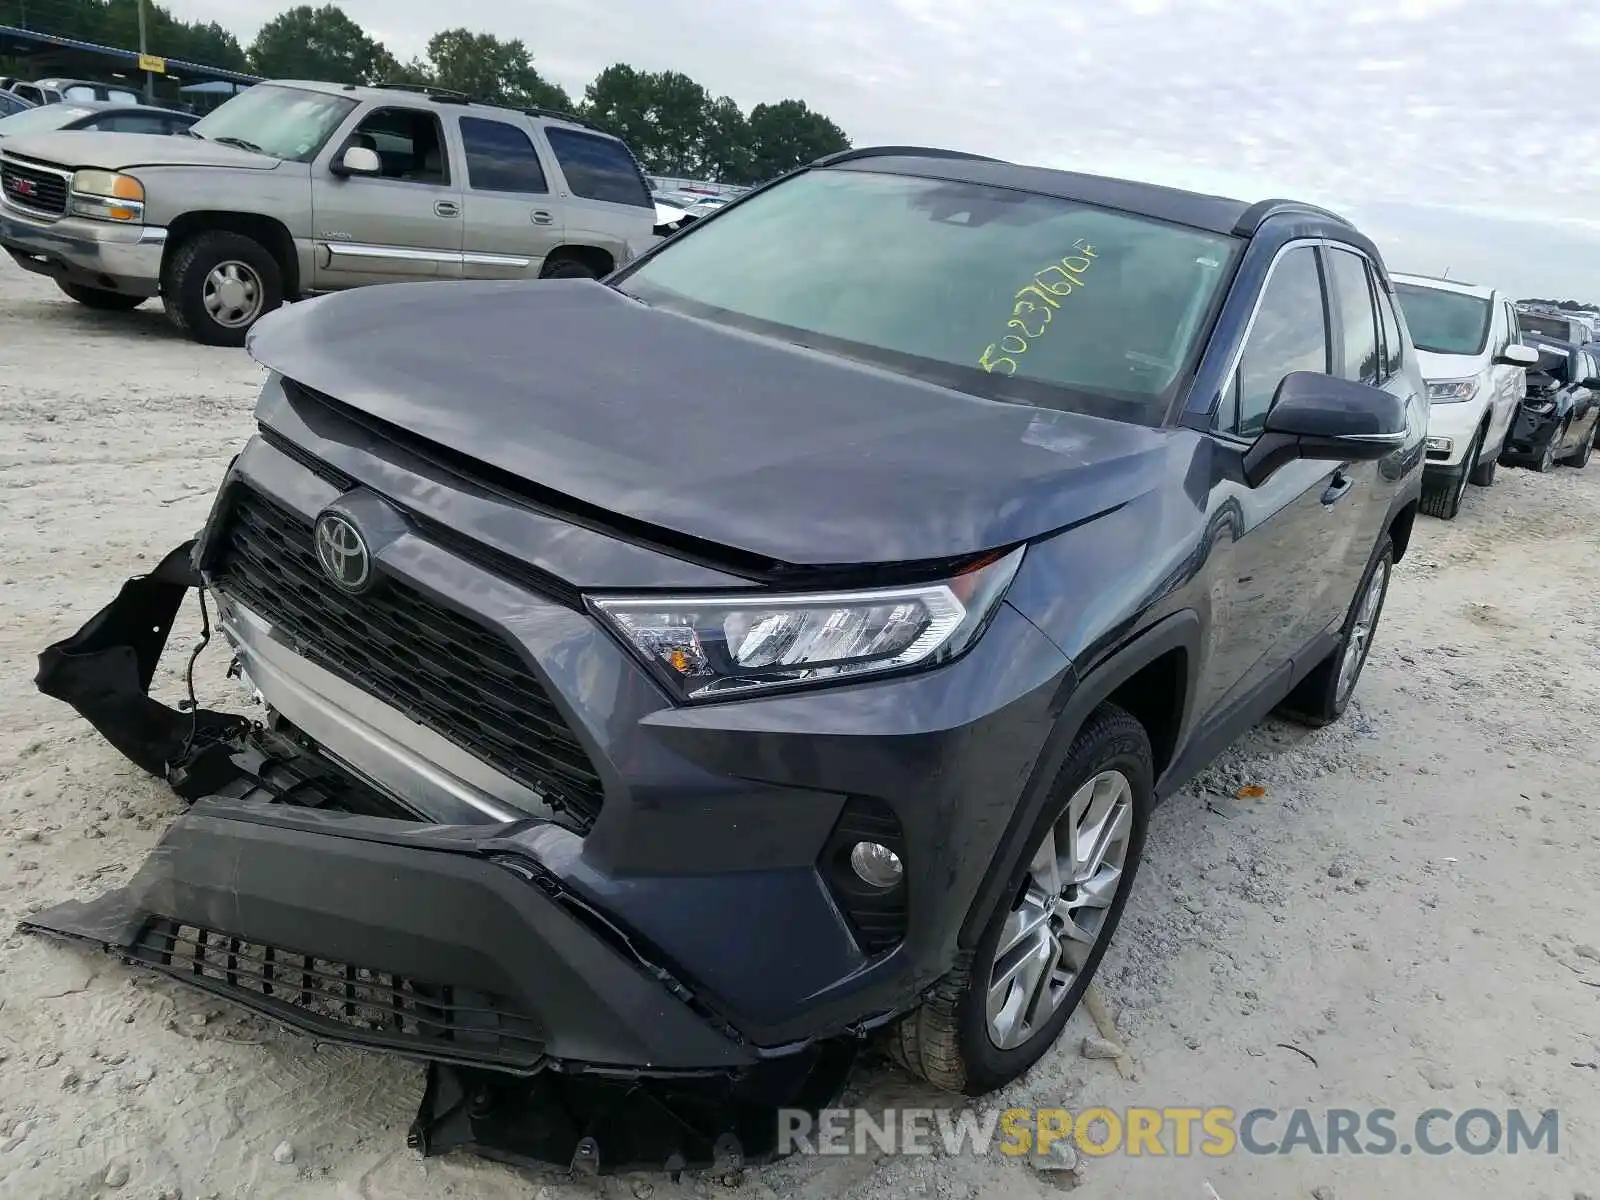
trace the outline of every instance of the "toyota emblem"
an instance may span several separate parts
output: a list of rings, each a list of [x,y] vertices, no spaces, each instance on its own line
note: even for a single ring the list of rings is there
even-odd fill
[[[372,566],[370,552],[360,532],[348,518],[338,512],[328,511],[320,515],[315,524],[314,539],[318,561],[327,577],[340,589],[349,593],[358,593],[367,589],[372,579]]]

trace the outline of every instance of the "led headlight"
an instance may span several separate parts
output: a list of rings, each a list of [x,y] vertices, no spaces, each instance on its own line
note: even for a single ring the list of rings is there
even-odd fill
[[[843,592],[680,597],[589,597],[588,603],[657,676],[684,700],[710,700],[764,690],[848,679],[945,662],[970,646],[987,624],[1022,560],[1022,547],[952,577],[932,584]]]
[[[1477,393],[1478,385],[1475,379],[1433,381],[1427,384],[1429,402],[1440,403],[1453,403],[1471,400]]]
[[[136,223],[143,220],[145,193],[142,183],[133,177],[103,170],[86,169],[75,172],[72,180],[69,207],[74,214],[91,218]]]

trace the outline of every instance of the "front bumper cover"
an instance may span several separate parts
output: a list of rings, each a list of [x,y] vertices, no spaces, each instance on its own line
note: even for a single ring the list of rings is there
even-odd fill
[[[776,1137],[775,1106],[826,1104],[844,1083],[855,1039],[757,1049],[543,866],[577,836],[552,822],[533,818],[497,824],[437,825],[368,810],[337,811],[339,770],[307,748],[282,763],[283,738],[239,717],[197,709],[178,711],[148,697],[149,682],[186,590],[198,585],[190,543],[171,552],[150,575],[127,581],[117,599],[74,635],[41,654],[38,687],[72,705],[129,758],[193,800],[127,885],[92,900],[63,902],[20,923],[23,931],[79,940],[323,1038],[412,1057],[429,1063],[429,1083],[411,1142],[428,1154],[464,1145],[500,1157],[604,1170],[757,1160],[771,1153]]]
[[[167,229],[156,226],[130,226],[69,216],[50,221],[29,218],[13,209],[0,209],[0,243],[21,268],[68,283],[146,297],[155,297],[160,291],[161,267],[166,246]]]

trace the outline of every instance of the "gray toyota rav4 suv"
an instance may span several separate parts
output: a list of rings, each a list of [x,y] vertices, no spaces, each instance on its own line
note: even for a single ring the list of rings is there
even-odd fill
[[[1296,202],[1228,199],[935,151],[891,147],[832,156],[746,195],[603,280],[411,285],[324,297],[262,320],[249,348],[268,371],[255,434],[228,470],[205,528],[41,661],[39,684],[194,802],[126,888],[31,916],[27,927],[80,938],[316,1033],[430,1061],[418,1145],[488,1144],[615,1166],[639,1127],[575,1098],[583,1080],[627,1079],[631,1104],[670,1085],[733,1103],[802,1093],[869,1033],[935,1085],[978,1094],[1010,1082],[1050,1048],[1095,971],[1134,884],[1151,809],[1274,708],[1320,725],[1349,705],[1419,502],[1427,395],[1380,253],[1343,218]],[[260,708],[251,720],[146,694],[181,600],[198,587]],[[642,1154],[670,1164],[707,1154],[715,1123],[681,1116]],[[565,1086],[565,1120],[528,1135],[512,1098]],[[740,1108],[728,1121],[748,1151],[760,1132]]]

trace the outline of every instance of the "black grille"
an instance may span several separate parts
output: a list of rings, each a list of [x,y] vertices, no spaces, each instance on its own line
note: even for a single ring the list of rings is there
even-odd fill
[[[544,1044],[535,1025],[498,997],[480,991],[423,983],[400,975],[254,943],[211,930],[158,918],[144,929],[129,954],[135,961],[315,1032],[368,1045],[412,1052],[420,1056],[525,1068],[537,1066]]]
[[[11,202],[36,210],[53,214],[65,214],[68,188],[66,179],[61,175],[51,171],[26,165],[9,158],[0,163],[0,189]]]
[[[309,524],[248,488],[236,487],[214,568],[222,589],[267,620],[292,641],[300,653],[354,683],[514,779],[534,789],[587,830],[603,805],[602,785],[587,754],[535,676],[503,637],[436,603],[399,581],[382,578],[370,592],[352,596],[337,589],[324,575],[315,556]]]

